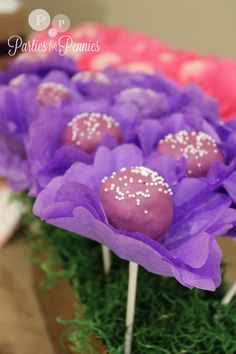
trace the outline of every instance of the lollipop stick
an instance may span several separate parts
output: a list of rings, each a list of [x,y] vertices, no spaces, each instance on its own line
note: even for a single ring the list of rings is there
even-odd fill
[[[225,295],[222,300],[222,304],[224,305],[228,305],[231,301],[234,296],[235,296],[236,292],[236,280],[230,288]]]
[[[109,274],[111,266],[111,253],[110,249],[103,245],[102,246],[102,250],[103,262],[104,272],[106,275]]]
[[[131,354],[132,341],[133,335],[133,329],[135,310],[136,294],[137,284],[138,268],[138,264],[131,262],[129,264],[129,274],[128,295],[127,303],[126,316],[126,330],[124,348],[124,354]]]

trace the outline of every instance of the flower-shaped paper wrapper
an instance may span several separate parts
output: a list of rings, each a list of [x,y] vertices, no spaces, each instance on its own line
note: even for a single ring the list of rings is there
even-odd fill
[[[49,56],[47,55],[42,57],[37,53],[31,54],[33,53],[24,53],[18,56],[14,61],[10,62],[8,72],[6,73],[5,80],[10,80],[19,75],[24,74],[34,74],[40,77],[43,77],[53,70],[58,70],[62,71],[71,76],[76,73],[75,63],[72,59],[68,57],[64,57],[60,56],[57,52],[52,52]]]
[[[78,92],[74,89],[67,75],[63,72],[53,70],[41,80],[37,75],[27,74],[22,74],[12,79],[8,85],[4,85],[0,87],[0,149],[0,175],[7,178],[11,186],[14,190],[21,191],[30,187],[34,182],[29,169],[28,162],[25,150],[25,140],[32,124],[41,116],[46,116],[43,128],[47,130],[51,122],[49,118],[53,112],[58,115],[57,120],[59,121],[62,114],[66,115],[66,110],[70,111],[74,110],[82,99]],[[63,84],[71,94],[71,101],[59,103],[55,106],[46,106],[37,101],[36,92],[38,85],[46,82],[53,82]]]
[[[87,237],[107,246],[122,259],[135,262],[141,265],[150,272],[164,276],[173,276],[183,285],[190,288],[195,287],[208,290],[214,290],[220,284],[220,268],[221,252],[214,237],[226,233],[232,226],[236,219],[236,211],[230,208],[231,202],[230,198],[222,193],[209,193],[207,184],[203,181],[191,178],[183,178],[179,172],[179,168],[169,156],[145,161],[141,152],[137,147],[131,144],[126,144],[111,150],[101,146],[96,153],[93,165],[87,165],[80,162],[74,164],[63,176],[54,178],[37,198],[33,210],[35,214],[47,222],[53,225]],[[99,190],[101,181],[104,176],[110,176],[112,172],[118,171],[123,167],[142,166],[144,165],[155,170],[166,179],[173,191],[174,215],[174,220],[170,230],[166,233],[164,241],[160,243],[140,233],[127,232],[116,229],[110,225],[99,200]]]
[[[21,191],[29,186],[27,171],[28,170],[26,156],[24,148],[24,139],[27,133],[30,124],[34,117],[32,115],[28,115],[25,108],[25,94],[37,84],[38,80],[36,76],[32,75],[28,75],[27,77],[21,77],[16,81],[12,82],[9,86],[5,85],[0,86],[0,176],[7,178],[12,188],[17,191]]]

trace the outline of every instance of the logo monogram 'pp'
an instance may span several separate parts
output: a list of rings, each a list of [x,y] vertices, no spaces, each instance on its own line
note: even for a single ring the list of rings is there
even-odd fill
[[[34,10],[29,14],[28,21],[31,28],[36,31],[42,31],[48,28],[51,23],[52,27],[58,32],[64,32],[69,29],[70,25],[70,20],[67,15],[61,14],[55,15],[51,22],[51,18],[49,14],[46,10],[42,9],[37,9],[35,10]]]

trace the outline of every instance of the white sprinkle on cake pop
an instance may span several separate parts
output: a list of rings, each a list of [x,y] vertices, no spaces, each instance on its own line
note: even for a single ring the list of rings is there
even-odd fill
[[[110,84],[110,80],[106,74],[101,72],[94,72],[88,71],[84,71],[76,74],[71,78],[71,81],[76,83],[77,82],[85,83],[94,82],[106,85],[108,85]]]
[[[59,104],[72,98],[72,96],[68,88],[62,84],[53,82],[42,82],[37,88],[36,97],[37,101],[44,105],[53,106]]]
[[[143,166],[137,166],[130,168],[123,168],[118,172],[113,172],[111,176],[103,178],[100,190],[100,200],[110,223],[117,228],[122,230],[142,233],[154,239],[161,240],[172,223],[173,213],[172,190],[162,176],[158,175],[158,173]]]
[[[106,137],[111,136],[115,138],[118,143],[122,141],[122,135],[121,131],[119,127],[119,123],[115,121],[112,117],[106,114],[96,113],[82,113],[73,118],[68,124],[65,129],[62,138],[62,144],[68,145],[80,148],[88,153],[93,153]]]
[[[223,163],[224,161],[223,157],[214,139],[209,135],[203,132],[194,132],[196,131],[189,132],[182,130],[175,134],[169,134],[163,139],[159,143],[157,147],[157,151],[159,155],[169,154],[173,156],[178,160],[183,157],[186,158],[187,172],[189,176],[194,177],[199,177],[206,176],[213,163],[217,160]]]

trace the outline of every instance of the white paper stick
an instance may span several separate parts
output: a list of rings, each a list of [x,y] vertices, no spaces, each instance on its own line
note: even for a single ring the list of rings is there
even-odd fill
[[[103,262],[104,272],[106,275],[109,274],[111,267],[111,253],[110,249],[103,245],[102,246],[102,250]]]
[[[137,287],[138,265],[138,264],[131,262],[129,264],[129,273],[128,294],[127,302],[126,317],[126,330],[124,348],[124,354],[131,354],[132,343],[133,335],[133,329],[135,313],[136,293]]]
[[[236,280],[230,288],[225,295],[222,300],[222,304],[224,305],[228,305],[231,301],[232,299],[236,294]]]

